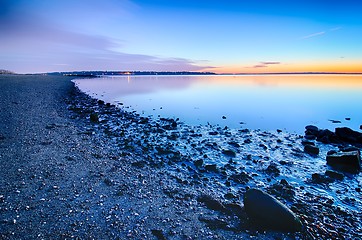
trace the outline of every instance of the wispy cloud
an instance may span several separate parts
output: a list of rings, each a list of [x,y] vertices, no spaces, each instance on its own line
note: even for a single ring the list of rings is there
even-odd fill
[[[264,62],[260,62],[260,63],[250,67],[246,67],[249,68],[266,68],[270,66],[268,65],[276,65],[281,64],[281,62],[275,61],[262,61]]]
[[[307,39],[316,37],[324,35],[330,32],[338,31],[339,30],[343,28],[341,27],[334,27],[336,28],[332,28],[328,30],[318,32],[307,35],[302,37],[301,39]]]
[[[261,64],[266,65],[271,65],[282,64],[280,62],[274,61],[269,61],[265,62],[260,62]]]
[[[315,33],[302,37],[302,39],[307,39],[323,35],[327,32],[324,31],[319,32]]]

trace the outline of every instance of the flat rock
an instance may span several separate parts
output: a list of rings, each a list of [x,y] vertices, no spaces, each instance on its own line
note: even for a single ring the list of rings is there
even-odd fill
[[[278,231],[289,232],[294,232],[302,230],[302,224],[298,218],[289,208],[272,196],[260,190],[256,189],[250,189],[245,193],[244,198],[244,207],[247,214],[251,221],[261,227]]]
[[[348,152],[343,152],[331,154],[327,155],[326,160],[328,165],[329,165],[343,171],[352,172],[358,172],[361,170],[360,159],[360,155],[359,151],[352,151]]]
[[[312,155],[318,155],[320,151],[321,150],[317,147],[312,145],[305,145],[304,148],[304,152],[305,152]]]

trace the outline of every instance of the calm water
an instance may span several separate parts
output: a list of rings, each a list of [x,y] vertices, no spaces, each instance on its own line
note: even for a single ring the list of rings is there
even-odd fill
[[[362,123],[362,75],[241,75],[203,75],[201,76],[122,76],[74,80],[78,87],[83,91],[94,97],[113,103],[121,104],[129,110],[134,110],[146,116],[179,118],[183,122],[194,125],[205,124],[209,123],[214,125],[227,126],[234,128],[246,128],[268,130],[283,129],[292,132],[303,133],[305,125],[312,124],[333,130],[337,126],[347,126],[357,130]],[[331,119],[341,121],[341,123],[332,123]]]

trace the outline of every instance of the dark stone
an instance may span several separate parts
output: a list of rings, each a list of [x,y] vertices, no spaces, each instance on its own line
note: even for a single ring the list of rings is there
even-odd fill
[[[311,125],[309,125],[305,127],[306,131],[305,129],[305,135],[308,136],[315,136],[317,135],[319,131],[318,127]]]
[[[343,180],[344,178],[344,174],[334,171],[330,170],[327,170],[325,174],[327,176],[331,178],[339,180]]]
[[[278,130],[277,128],[277,132],[280,133],[283,131],[279,129]]]
[[[237,197],[233,194],[229,192],[230,193],[227,193],[223,196],[227,199],[232,199]]]
[[[326,160],[327,160],[327,164],[340,170],[350,172],[358,172],[361,170],[360,159],[360,153],[357,151],[353,151],[349,152],[338,153],[327,155]]]
[[[337,123],[341,123],[341,121],[339,120],[328,120],[331,122],[335,124]]]
[[[359,148],[352,146],[342,146],[341,148],[340,146],[340,151],[344,152],[359,151]]]
[[[214,131],[210,132],[209,131],[209,135],[216,136],[214,135],[218,135],[218,132]]]
[[[346,127],[341,127],[343,128],[337,128],[335,129],[335,133],[341,140],[352,143],[362,143],[362,133],[358,132]]]
[[[320,130],[317,136],[317,140],[321,142],[326,144],[333,143],[337,143],[339,142],[337,137],[335,133],[327,129],[323,129],[325,130]]]
[[[292,201],[295,195],[295,191],[294,191],[292,186],[284,179],[281,179],[279,183],[276,183],[272,185],[272,186],[268,188],[268,192],[275,196],[277,196],[287,200]]]
[[[99,121],[99,117],[97,113],[91,113],[90,116],[90,121],[96,123],[100,122]]]
[[[308,131],[317,132],[319,131],[318,127],[317,127],[313,125],[309,125],[304,128]]]
[[[222,150],[222,154],[223,154],[229,157],[236,157],[236,153],[232,150],[228,150],[224,149]]]
[[[276,177],[280,175],[280,171],[277,166],[277,165],[272,163],[272,164],[269,165],[264,171],[268,174],[272,176]]]
[[[327,152],[327,155],[332,155],[337,153],[337,151],[333,150],[331,150]]]
[[[208,164],[210,165],[205,165],[205,169],[208,171],[213,172],[218,172],[218,169],[216,164]]]
[[[237,183],[244,184],[245,184],[251,180],[251,177],[245,172],[241,172],[238,174],[234,174],[230,176],[230,180],[232,180]]]
[[[308,140],[315,140],[318,138],[314,135],[308,134],[309,135],[305,135],[304,138]]]
[[[226,119],[226,116],[222,116],[222,119]]]
[[[142,168],[148,163],[146,161],[140,160],[142,161],[133,162],[131,165],[138,168]]]
[[[147,124],[149,122],[149,118],[145,117],[141,117],[138,123],[141,124]]]
[[[99,100],[97,101],[99,105],[104,105],[106,103],[102,100]]]
[[[329,177],[318,173],[314,173],[313,175],[312,173],[312,181],[313,183],[322,184],[326,183],[326,184],[334,182],[335,179]]]
[[[248,139],[244,140],[244,143],[248,144],[252,143],[251,139]]]
[[[225,212],[226,210],[225,206],[218,200],[209,195],[203,194],[197,198],[197,201],[205,204],[207,208],[208,208],[212,210]]]
[[[105,177],[104,182],[107,186],[111,186],[114,185],[114,181],[108,178],[106,178]]]
[[[240,146],[237,142],[233,141],[229,141],[231,142],[228,142],[228,144],[236,148],[239,148]]]
[[[305,152],[312,155],[318,155],[320,150],[319,149],[318,147],[310,145],[305,145],[304,148],[304,152]]]
[[[166,240],[166,237],[164,235],[162,230],[154,229],[150,231],[152,232],[152,234],[159,240]]]
[[[301,142],[303,146],[308,145],[315,146],[315,143],[310,141],[305,140],[301,140],[303,141]]]
[[[250,189],[245,193],[244,198],[244,207],[247,215],[252,222],[261,227],[278,231],[289,232],[294,232],[302,230],[302,224],[298,218],[289,208],[272,196],[260,190],[256,189]]]
[[[202,166],[204,162],[201,158],[200,160],[196,160],[194,161],[194,165],[197,167],[202,167]]]

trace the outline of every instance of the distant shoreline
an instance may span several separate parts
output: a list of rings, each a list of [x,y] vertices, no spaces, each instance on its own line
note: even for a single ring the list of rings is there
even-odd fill
[[[142,75],[172,75],[170,76],[179,75],[247,75],[307,75],[362,75],[362,72],[355,72],[351,73],[345,72],[278,72],[272,73],[274,72],[252,73],[226,73],[204,72],[182,71],[113,71],[115,70],[109,71],[75,71],[57,72],[35,73],[27,73],[21,74],[3,70],[0,75],[39,75],[62,76],[87,77],[110,76],[119,76]]]

